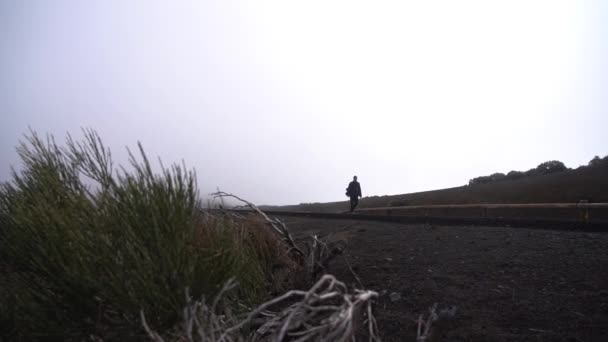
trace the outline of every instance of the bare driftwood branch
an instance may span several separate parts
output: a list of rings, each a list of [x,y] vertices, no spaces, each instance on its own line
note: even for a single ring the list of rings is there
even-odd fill
[[[234,315],[221,305],[222,298],[237,285],[231,280],[225,285],[210,306],[206,304],[204,299],[193,302],[186,293],[187,305],[183,312],[183,330],[173,336],[176,341],[207,341],[214,342],[269,341],[273,342],[292,341],[304,342],[321,341],[336,341],[341,342],[354,341],[358,325],[363,321],[370,342],[380,341],[375,318],[372,313],[372,301],[379,296],[376,292],[359,290],[349,293],[346,285],[331,275],[325,275],[307,291],[292,290],[255,308],[241,321],[236,320]],[[152,341],[164,342],[163,338],[148,326],[143,312],[141,312],[142,325]],[[250,330],[255,325],[258,329]]]
[[[349,293],[345,284],[339,281],[333,275],[325,275],[307,291],[290,291],[282,296],[263,304],[253,311],[249,315],[240,325],[234,328],[238,329],[248,323],[262,311],[287,303],[293,303],[286,308],[269,315],[265,316],[266,321],[257,329],[254,335],[254,340],[285,341],[349,341],[354,339],[356,327],[360,318],[365,317],[370,341],[380,341],[377,332],[377,327],[372,312],[372,300],[378,296],[377,292],[357,290],[353,293]]]

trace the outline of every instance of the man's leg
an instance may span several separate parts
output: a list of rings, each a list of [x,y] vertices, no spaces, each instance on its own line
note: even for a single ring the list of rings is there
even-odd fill
[[[353,212],[358,204],[358,199],[355,195],[354,197],[351,197],[350,200],[351,208],[351,212]]]

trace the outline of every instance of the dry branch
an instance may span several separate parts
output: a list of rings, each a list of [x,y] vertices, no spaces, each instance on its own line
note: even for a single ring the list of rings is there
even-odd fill
[[[354,341],[357,326],[363,318],[370,341],[380,341],[377,332],[377,325],[372,313],[372,301],[379,296],[376,292],[356,290],[352,293],[348,292],[346,285],[331,275],[325,275],[307,291],[292,290],[255,308],[240,322],[236,320],[234,315],[221,305],[222,297],[236,286],[232,280],[225,285],[211,305],[207,305],[204,300],[193,302],[187,297],[188,303],[184,311],[183,331],[173,335],[176,341],[209,341],[213,342],[268,341],[276,342],[289,341],[305,342],[310,341]],[[142,324],[151,340],[158,342],[164,342],[163,338],[148,326],[143,312],[141,312]],[[250,330],[255,325],[258,329]]]
[[[276,232],[280,234],[284,241],[288,244],[290,252],[294,252],[298,254],[302,257],[306,256],[296,245],[292,237],[287,228],[283,222],[277,218],[272,219],[256,206],[254,204],[235,195],[221,191],[210,194],[215,198],[219,198],[230,197],[242,202],[249,208],[261,216]]]
[[[431,333],[432,323],[438,319],[438,316],[436,312],[437,304],[436,302],[429,310],[429,314],[426,320],[424,319],[422,313],[419,317],[417,321],[417,342],[422,342],[427,341],[430,337]]]

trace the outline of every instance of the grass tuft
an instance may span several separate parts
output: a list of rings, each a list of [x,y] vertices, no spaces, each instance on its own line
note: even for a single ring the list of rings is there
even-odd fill
[[[184,303],[184,289],[189,288],[191,296],[212,298],[228,280],[234,277],[239,284],[237,295],[241,303],[255,303],[266,297],[270,291],[281,291],[290,284],[289,274],[300,266],[290,260],[285,245],[264,223],[254,218],[239,220],[226,216],[201,213],[195,175],[182,164],[154,171],[140,144],[137,154],[130,153],[129,166],[114,168],[111,154],[94,131],[86,130],[82,142],[68,137],[64,146],[59,146],[50,135],[44,139],[32,131],[17,149],[23,164],[20,171],[13,171],[12,180],[0,185],[0,259],[5,261],[0,267],[0,309],[1,339],[47,339],[80,340],[94,336],[108,340],[140,339],[145,333],[140,325],[139,311],[143,310],[149,323],[157,327],[171,327],[180,317]]]

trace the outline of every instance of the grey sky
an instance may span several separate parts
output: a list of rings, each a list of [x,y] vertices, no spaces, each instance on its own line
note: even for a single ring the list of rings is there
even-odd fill
[[[354,174],[358,175],[365,195],[395,194],[462,185],[475,176],[532,168],[544,160],[559,159],[572,168],[585,163],[595,155],[608,155],[608,2],[604,1],[306,1],[57,1],[1,0],[0,9],[0,180],[8,179],[9,165],[19,165],[14,147],[29,125],[39,133],[51,132],[61,141],[67,132],[79,133],[80,127],[96,128],[121,163],[125,159],[124,147],[141,141],[149,155],[159,155],[165,163],[183,160],[196,169],[202,194],[219,187],[261,204],[283,204],[344,199],[344,189]]]

